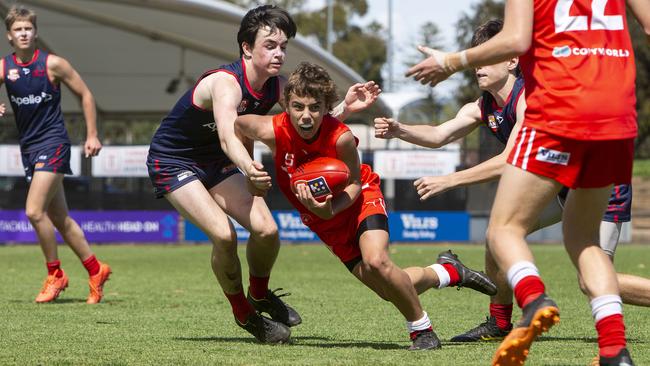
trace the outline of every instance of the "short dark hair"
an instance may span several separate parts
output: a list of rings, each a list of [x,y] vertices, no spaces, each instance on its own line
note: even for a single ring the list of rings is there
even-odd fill
[[[21,5],[14,5],[9,9],[5,18],[5,25],[8,32],[15,21],[30,21],[36,30],[37,26],[36,22],[37,18],[36,14],[33,10],[28,8]]]
[[[471,47],[475,47],[485,42],[493,37],[501,31],[503,27],[503,21],[500,19],[493,19],[488,21],[476,28],[473,35],[471,42]]]
[[[271,31],[282,30],[288,38],[292,38],[296,36],[297,28],[295,23],[287,11],[274,5],[263,5],[248,11],[242,19],[237,36],[237,40],[241,57],[243,53],[242,43],[246,42],[252,47],[255,41],[259,29],[265,27],[269,27]]]
[[[503,19],[492,19],[477,27],[473,35],[471,42],[471,47],[475,47],[487,41],[493,37],[501,31],[503,27]],[[518,64],[515,70],[515,75],[518,76],[522,73]]]
[[[284,90],[285,103],[289,104],[290,95],[294,94],[300,97],[304,97],[308,96],[318,100],[322,98],[325,104],[327,110],[330,110],[338,98],[336,90],[336,85],[324,68],[316,64],[305,62],[301,62],[293,73],[289,77]]]

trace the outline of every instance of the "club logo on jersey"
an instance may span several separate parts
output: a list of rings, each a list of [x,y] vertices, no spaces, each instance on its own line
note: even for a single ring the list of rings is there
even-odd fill
[[[177,179],[179,182],[189,177],[196,175],[197,174],[191,171],[184,171],[177,175]]]
[[[290,175],[294,172],[295,168],[295,155],[292,153],[286,153],[284,159],[284,163],[281,167],[281,169]]]
[[[498,127],[496,120],[494,115],[490,114],[489,116],[488,114],[488,125],[491,130],[495,132],[497,131]]]
[[[571,54],[571,50],[569,46],[563,46],[561,47],[554,47],[553,52],[552,50],[552,55],[557,58],[564,57],[569,57]]]
[[[18,70],[19,69],[10,69],[8,70],[7,79],[9,80],[13,82],[14,82],[20,78],[20,76]]]
[[[238,113],[242,113],[247,110],[248,104],[248,100],[244,99],[240,102],[239,108],[238,106],[237,111]]]
[[[34,105],[47,102],[53,99],[53,95],[42,92],[41,95],[35,95],[31,94],[27,96],[23,97],[17,97],[13,95],[10,96],[10,101],[18,106],[25,105]]]
[[[545,162],[553,164],[557,164],[567,166],[570,158],[570,153],[549,149],[542,147],[540,147],[536,156],[536,160]]]
[[[326,180],[323,176],[319,176],[319,177],[306,181],[299,180],[295,182],[296,185],[303,183],[309,187],[313,197],[316,198],[326,196],[331,194],[331,190],[327,184]]]
[[[212,122],[210,123],[204,124],[201,126],[209,128],[211,131],[212,132],[218,131],[217,130],[216,122]]]

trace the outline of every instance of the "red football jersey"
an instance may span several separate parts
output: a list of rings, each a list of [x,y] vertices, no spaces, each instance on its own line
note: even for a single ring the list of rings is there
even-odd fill
[[[274,160],[275,164],[276,180],[280,189],[293,206],[300,212],[302,222],[317,233],[339,227],[346,227],[350,220],[356,220],[360,212],[360,208],[363,201],[371,198],[370,196],[379,198],[383,197],[379,188],[380,177],[367,165],[361,163],[361,184],[365,187],[357,200],[352,205],[329,220],[323,220],[309,211],[295,196],[290,185],[290,175],[299,165],[316,157],[328,157],[337,158],[336,143],[342,134],[350,130],[347,126],[338,120],[328,115],[324,117],[319,133],[315,141],[309,143],[300,137],[291,123],[289,115],[286,112],[273,116],[273,123],[276,147]]]
[[[632,138],[636,136],[635,60],[626,22],[626,4],[624,0],[534,0],[534,16],[533,35],[531,47],[521,58],[521,68],[524,74],[527,106],[524,125],[568,138],[582,140],[606,140]]]

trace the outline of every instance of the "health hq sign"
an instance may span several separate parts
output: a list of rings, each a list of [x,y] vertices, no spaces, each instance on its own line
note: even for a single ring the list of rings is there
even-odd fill
[[[409,242],[454,241],[469,241],[469,227],[470,217],[468,213],[464,212],[414,211],[389,212],[389,226],[391,241],[400,242]]]
[[[74,218],[83,230],[88,241],[95,242],[178,242],[178,213],[169,211],[71,211],[70,216]],[[9,211],[0,211],[0,242],[25,242],[36,243],[37,239],[33,228],[25,215],[24,211],[11,210]],[[62,241],[57,232],[57,240]]]

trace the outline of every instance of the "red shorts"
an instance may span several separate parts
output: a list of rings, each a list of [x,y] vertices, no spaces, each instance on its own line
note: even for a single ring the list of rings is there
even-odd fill
[[[351,261],[360,257],[361,253],[357,236],[359,227],[362,221],[368,217],[376,214],[387,216],[384,199],[378,185],[373,184],[362,190],[361,195],[353,205],[330,220],[323,222],[324,225],[310,227],[328,247],[333,254],[335,255],[344,263]]]
[[[553,179],[565,186],[573,189],[580,188],[596,188],[603,187],[613,184],[629,184],[631,180],[634,150],[634,139],[610,140],[577,140],[562,137],[529,127],[523,127],[520,131],[513,149],[508,159],[509,163],[526,171]]]

